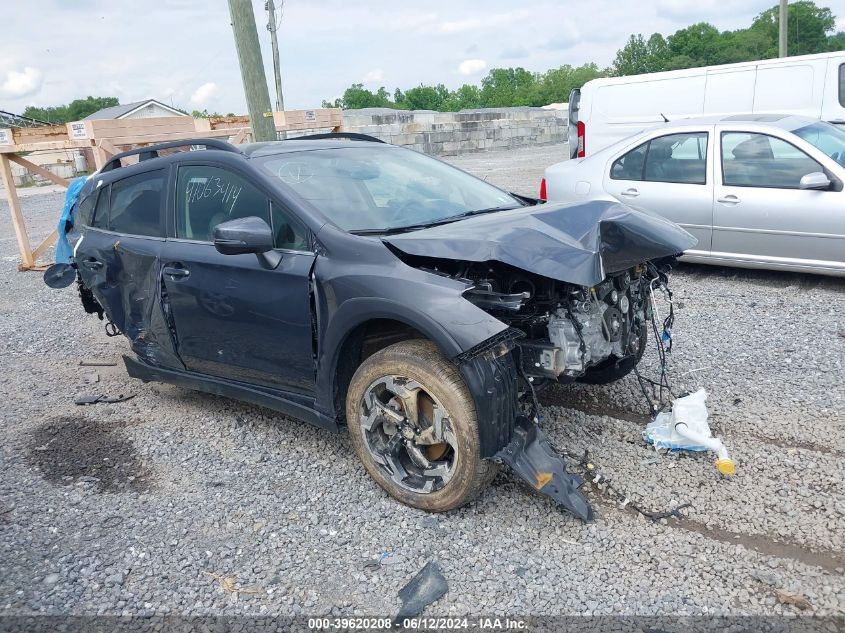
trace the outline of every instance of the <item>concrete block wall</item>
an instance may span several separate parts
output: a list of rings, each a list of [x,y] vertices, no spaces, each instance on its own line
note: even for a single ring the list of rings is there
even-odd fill
[[[512,108],[480,109],[445,113],[421,110],[411,111],[377,108],[343,111],[343,131],[372,135],[390,143],[404,146],[429,154],[447,156],[480,151],[566,142],[568,127],[567,111],[525,107]]]

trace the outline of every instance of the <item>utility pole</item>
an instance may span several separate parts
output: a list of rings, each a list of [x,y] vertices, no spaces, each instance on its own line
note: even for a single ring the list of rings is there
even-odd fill
[[[271,112],[271,104],[260,49],[254,14],[251,0],[228,0],[232,25],[253,135],[254,141],[272,141],[277,139],[273,117],[265,117],[265,113]]]
[[[779,21],[779,57],[787,57],[788,12],[788,0],[780,0]]]
[[[266,5],[269,19],[267,27],[270,32],[276,92],[276,111],[284,111],[284,101],[283,97],[281,75],[279,51],[277,35],[278,26],[281,20],[277,21],[276,16],[276,10],[274,0],[267,0]],[[284,0],[280,0],[280,15],[283,11],[284,5]]]

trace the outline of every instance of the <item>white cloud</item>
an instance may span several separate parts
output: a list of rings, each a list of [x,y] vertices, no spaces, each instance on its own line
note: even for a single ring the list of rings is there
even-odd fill
[[[458,67],[458,73],[465,76],[474,75],[484,70],[487,66],[486,61],[481,59],[469,59],[461,62]]]
[[[43,79],[42,72],[38,69],[33,67],[27,66],[22,71],[14,70],[7,71],[0,84],[0,95],[7,98],[19,98],[31,95],[38,91],[41,86]]]
[[[442,33],[450,34],[481,30],[486,28],[497,27],[511,24],[515,21],[529,16],[530,12],[526,10],[518,10],[501,13],[455,20],[446,21],[439,24],[438,30]]]
[[[190,100],[191,104],[197,106],[203,106],[207,105],[209,101],[218,91],[218,87],[216,83],[212,82],[208,82],[203,84],[191,95]]]
[[[381,82],[384,78],[384,72],[382,68],[378,68],[368,71],[364,77],[364,83]]]

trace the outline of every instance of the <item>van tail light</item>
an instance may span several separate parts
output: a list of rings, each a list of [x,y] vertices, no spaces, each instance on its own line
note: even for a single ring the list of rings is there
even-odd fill
[[[581,158],[585,157],[585,124],[581,121],[577,121],[577,152],[576,157]]]
[[[540,183],[539,198],[540,200],[547,201],[546,180],[547,179],[543,178]]]

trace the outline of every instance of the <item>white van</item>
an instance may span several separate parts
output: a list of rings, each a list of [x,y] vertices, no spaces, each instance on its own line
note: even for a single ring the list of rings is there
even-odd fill
[[[845,125],[845,50],[829,53],[781,58],[629,76],[596,79],[571,92],[569,106],[569,134],[571,158],[584,157],[627,137],[662,122],[710,114],[761,113],[796,114]]]

